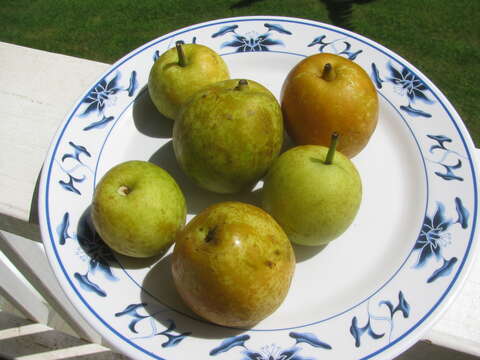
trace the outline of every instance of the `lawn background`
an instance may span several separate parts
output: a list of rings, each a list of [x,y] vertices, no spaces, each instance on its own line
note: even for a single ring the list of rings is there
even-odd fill
[[[159,36],[182,27],[205,21],[234,16],[253,15],[276,15],[298,17],[332,24],[322,0],[207,0],[200,1],[172,0],[112,0],[108,1],[90,0],[0,0],[0,41],[110,63],[114,62],[127,53],[141,45]],[[480,98],[480,0],[377,0],[354,5],[352,23],[354,31],[386,46],[412,63],[440,88],[457,110],[467,126],[476,145],[480,147],[480,122],[478,117]]]

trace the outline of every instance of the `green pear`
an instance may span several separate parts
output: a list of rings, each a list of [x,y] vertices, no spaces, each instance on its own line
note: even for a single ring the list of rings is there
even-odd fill
[[[224,80],[229,78],[229,74],[228,67],[220,56],[213,50],[206,46],[198,44],[184,44],[180,41],[176,43],[176,47],[168,50],[161,55],[155,62],[150,71],[148,82],[148,90],[152,101],[160,113],[169,118],[175,120],[183,104],[197,91],[209,84]]]
[[[274,95],[264,86],[252,80],[242,80],[232,79],[213,84],[196,93],[184,107],[173,129],[173,145],[176,158],[183,171],[201,187],[207,190],[218,193],[236,193],[254,185],[267,171],[279,153],[283,142],[283,120],[280,106]]]
[[[272,215],[283,228],[292,242],[301,245],[325,245],[340,236],[352,223],[358,211],[362,197],[362,185],[360,176],[355,166],[346,156],[335,150],[337,136],[333,135],[331,148],[317,145],[305,145],[292,148],[282,154],[272,166],[264,182],[262,200],[263,208]]]
[[[207,320],[220,325],[234,327],[250,327],[267,317],[279,307],[288,293],[295,267],[295,256],[290,242],[282,229],[269,214],[255,206],[240,202],[221,202],[206,208],[190,221],[177,237],[172,258],[172,273],[175,285],[180,295],[188,306],[197,314]]]
[[[173,243],[177,233],[186,221],[186,204],[184,196],[176,182],[165,170],[154,164],[144,161],[127,161],[113,167],[103,176],[95,189],[91,212],[92,221],[97,232],[107,245],[115,251],[124,255],[135,257],[149,257],[166,252]]]

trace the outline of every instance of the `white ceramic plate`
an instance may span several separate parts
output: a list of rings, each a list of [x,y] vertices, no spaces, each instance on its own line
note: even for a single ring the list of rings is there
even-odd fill
[[[267,16],[224,19],[196,25],[160,37],[135,50],[114,64],[79,100],[56,134],[44,166],[40,192],[41,230],[48,257],[61,285],[74,305],[90,324],[117,349],[134,358],[179,359],[314,359],[391,358],[408,348],[440,316],[465,279],[474,248],[478,201],[473,144],[461,120],[446,98],[424,75],[408,62],[384,47],[359,35],[321,23],[299,19]],[[347,232],[323,250],[296,248],[297,266],[291,289],[284,303],[275,313],[252,329],[238,330],[215,326],[200,320],[185,307],[173,288],[170,272],[170,253],[160,259],[134,260],[112,254],[95,235],[89,222],[88,213],[95,185],[104,173],[114,165],[130,159],[149,160],[165,168],[177,181],[186,195],[189,211],[188,220],[211,203],[234,199],[259,205],[259,191],[239,196],[221,196],[199,190],[182,174],[174,158],[171,140],[172,123],[160,118],[154,109],[145,87],[150,69],[156,57],[172,46],[178,40],[205,44],[221,54],[229,66],[233,78],[252,78],[264,84],[277,96],[289,69],[306,56],[320,52],[331,52],[353,59],[370,74],[377,87],[381,105],[378,127],[367,147],[353,160],[359,169],[364,186],[364,197],[358,216]]]

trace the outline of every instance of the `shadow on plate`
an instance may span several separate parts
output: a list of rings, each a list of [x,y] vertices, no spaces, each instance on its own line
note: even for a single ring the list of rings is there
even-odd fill
[[[148,87],[144,86],[140,91],[134,101],[132,113],[134,124],[139,132],[150,137],[159,138],[171,138],[173,130],[173,121],[159,113],[152,101],[148,91]]]
[[[298,263],[309,259],[313,257],[317,254],[325,249],[328,245],[328,244],[323,245],[319,246],[305,246],[293,244],[293,249],[295,253],[296,261]]]
[[[147,258],[139,258],[129,257],[118,253],[111,249],[102,239],[96,231],[91,218],[91,206],[89,206],[80,217],[77,228],[77,236],[78,242],[83,251],[90,257],[90,271],[95,271],[99,268],[106,273],[111,274],[111,268],[132,269],[139,269],[151,266],[153,264],[159,260],[165,253],[165,252],[156,256]]]
[[[173,145],[172,141],[169,141],[158,150],[150,157],[149,161],[161,167],[169,173],[176,181],[182,190],[186,198],[188,214],[197,214],[208,206],[225,201],[242,201],[260,207],[261,203],[261,189],[249,190],[236,194],[217,194],[203,189],[196,185],[180,168],[174,154]]]

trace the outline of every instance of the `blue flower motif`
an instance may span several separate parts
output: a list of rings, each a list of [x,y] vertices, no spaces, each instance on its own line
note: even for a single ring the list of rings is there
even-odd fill
[[[446,219],[444,214],[445,208],[442,203],[438,202],[437,205],[437,209],[433,217],[425,216],[424,222],[419,236],[414,246],[414,250],[419,250],[420,254],[417,261],[416,267],[422,267],[430,257],[434,256],[438,259],[441,259],[441,247],[439,241],[444,238],[446,234],[442,234],[451,226],[452,222],[450,219]]]
[[[84,111],[80,116],[85,116],[89,114],[94,111],[102,114],[107,102],[111,99],[112,95],[118,93],[121,89],[118,84],[120,73],[117,72],[115,76],[111,80],[107,81],[105,77],[90,91],[84,99],[83,102],[88,104],[87,108]]]
[[[431,283],[441,277],[448,276],[451,272],[458,259],[455,256],[448,259],[443,256],[442,252],[442,248],[448,245],[451,242],[452,234],[446,231],[454,224],[459,224],[463,230],[469,227],[469,212],[465,207],[461,199],[457,197],[454,199],[457,216],[456,220],[445,218],[445,206],[441,203],[437,201],[437,209],[433,217],[425,216],[424,222],[419,236],[414,246],[414,250],[420,251],[415,267],[419,268],[424,266],[429,258],[434,257],[438,260],[443,260],[442,265],[432,273],[432,275],[427,279],[427,283]]]
[[[404,66],[402,70],[398,70],[389,62],[388,67],[391,73],[391,78],[389,79],[392,83],[396,85],[397,91],[402,95],[406,95],[412,103],[413,102],[419,99],[425,101],[423,102],[431,103],[431,101],[425,94],[426,91],[428,91],[428,87],[424,84],[422,80],[419,78],[407,68]]]
[[[220,47],[222,48],[227,47],[231,47],[236,48],[236,52],[245,52],[266,51],[270,51],[269,47],[275,45],[284,45],[283,41],[272,38],[272,33],[277,33],[287,35],[293,34],[278,24],[273,24],[265,23],[264,25],[267,30],[264,34],[258,34],[257,32],[253,31],[243,34],[237,33],[238,25],[225,26],[221,28],[210,37],[214,38],[224,36],[231,33],[232,40],[224,42]]]
[[[236,52],[244,52],[265,51],[269,51],[269,46],[276,45],[281,45],[284,43],[279,40],[275,40],[270,38],[270,34],[263,34],[259,35],[254,32],[248,34],[242,35],[235,34],[233,40],[226,42],[221,45],[221,48],[228,47],[232,47],[236,48]]]
[[[282,348],[274,344],[264,346],[259,350],[255,350],[249,349],[245,343],[251,338],[248,334],[241,335],[228,338],[222,341],[221,344],[210,351],[210,356],[214,356],[228,351],[236,347],[245,348],[242,352],[243,356],[241,360],[314,360],[297,354],[303,349],[297,344],[304,343],[314,347],[329,350],[333,348],[330,345],[318,339],[316,335],[312,333],[308,333],[290,332],[290,337],[295,339],[295,343],[292,347],[286,348]]]
[[[393,66],[391,62],[388,62],[387,67],[391,76],[382,78],[379,69],[375,63],[371,63],[371,76],[377,88],[382,90],[384,82],[389,82],[393,84],[394,90],[398,94],[407,98],[409,102],[405,105],[399,105],[400,109],[412,117],[419,117],[432,118],[431,114],[412,105],[414,103],[418,100],[430,104],[434,102],[434,101],[428,98],[426,94],[429,90],[426,84],[417,76],[406,67],[402,66],[400,70]]]
[[[265,346],[260,349],[260,351],[252,351],[248,350],[244,351],[245,357],[241,360],[312,360],[296,354],[302,349],[298,347],[293,347],[289,349],[284,350],[274,344],[269,346]]]

